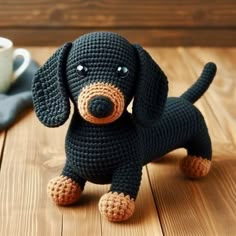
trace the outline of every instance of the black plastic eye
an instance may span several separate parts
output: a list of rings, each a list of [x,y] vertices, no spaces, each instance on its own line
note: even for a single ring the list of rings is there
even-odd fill
[[[119,77],[123,78],[127,76],[129,72],[128,68],[124,66],[119,66],[117,69],[117,73]]]
[[[77,71],[79,76],[82,77],[86,76],[88,71],[88,68],[85,66],[80,64],[80,65],[77,66]]]

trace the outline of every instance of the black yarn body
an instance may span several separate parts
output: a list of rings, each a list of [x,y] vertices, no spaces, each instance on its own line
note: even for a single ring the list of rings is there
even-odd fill
[[[175,149],[180,148],[186,148],[189,155],[204,157],[210,160],[212,152],[210,140],[203,116],[191,103],[180,98],[168,98],[163,116],[154,127],[148,128],[142,128],[136,124],[130,113],[126,112],[114,123],[103,125],[93,125],[83,120],[78,113],[74,113],[66,138],[66,150],[67,162],[62,174],[70,177],[78,182],[83,186],[88,181],[99,184],[103,184],[112,183],[111,191],[122,192],[136,198],[141,178],[142,166],[153,160],[158,158]]]
[[[167,78],[159,66],[141,46],[131,44],[125,39],[117,34],[106,32],[95,32],[81,37],[72,43],[67,43],[60,48],[56,52],[35,75],[32,88],[35,111],[41,122],[47,126],[54,127],[62,125],[69,116],[70,110],[69,97],[74,104],[74,112],[66,138],[66,162],[62,174],[75,180],[83,188],[87,180],[99,184],[112,183],[110,191],[127,194],[136,199],[142,175],[142,166],[174,149],[183,147],[187,149],[188,155],[210,159],[212,154],[210,137],[203,117],[198,109],[192,104],[203,95],[209,86],[216,72],[216,66],[212,63],[208,63],[197,82],[179,98],[167,98],[168,87]],[[92,124],[82,118],[78,109],[78,98],[82,90],[88,85],[101,82],[116,87],[123,94],[125,105],[123,113],[118,119],[108,124]],[[118,75],[117,69],[124,66],[129,70],[126,77]],[[125,111],[133,96],[134,98],[132,115]],[[77,69],[78,65],[86,66],[87,70],[81,77]],[[103,103],[108,102],[100,98]],[[113,109],[112,105],[108,110]],[[105,112],[102,116],[108,115]]]

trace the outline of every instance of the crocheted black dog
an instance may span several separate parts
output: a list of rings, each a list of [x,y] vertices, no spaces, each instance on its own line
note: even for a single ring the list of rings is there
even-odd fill
[[[110,191],[102,196],[99,203],[100,212],[111,221],[120,221],[128,219],[134,213],[134,201],[138,193],[142,172],[142,166],[172,150],[183,147],[187,149],[187,155],[181,163],[181,169],[188,177],[199,177],[207,175],[210,169],[212,152],[210,139],[204,119],[199,110],[192,105],[205,92],[212,81],[216,71],[216,66],[212,62],[206,65],[199,79],[191,88],[178,98],[167,98],[168,84],[165,74],[146,51],[140,45],[132,45],[125,39],[117,34],[106,32],[95,32],[83,36],[71,43],[64,44],[36,73],[33,83],[33,100],[36,113],[40,121],[47,126],[52,127],[60,126],[67,120],[70,110],[69,97],[74,106],[74,112],[66,138],[66,163],[61,175],[48,183],[48,193],[58,205],[67,205],[78,201],[86,181],[100,184],[111,183]],[[132,115],[125,109],[134,97]]]

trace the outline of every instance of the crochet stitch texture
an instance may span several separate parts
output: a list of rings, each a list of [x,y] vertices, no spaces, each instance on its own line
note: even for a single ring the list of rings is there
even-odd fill
[[[80,37],[72,43],[67,43],[58,49],[38,71],[35,76],[32,89],[35,111],[40,121],[46,126],[55,127],[62,125],[68,118],[70,111],[69,99],[73,102],[74,111],[66,137],[65,145],[66,153],[66,163],[60,176],[48,184],[48,193],[58,205],[60,202],[61,194],[55,195],[55,186],[59,186],[59,192],[63,193],[63,199],[74,199],[67,202],[63,200],[62,205],[71,204],[77,201],[87,181],[99,184],[111,183],[111,187],[108,195],[103,195],[99,204],[99,208],[102,214],[112,221],[120,221],[128,219],[134,213],[134,204],[140,185],[143,165],[177,148],[185,148],[188,156],[181,162],[181,170],[190,177],[199,177],[207,175],[210,169],[212,153],[211,142],[203,116],[193,103],[202,96],[212,81],[216,72],[216,67],[214,63],[207,63],[200,77],[193,86],[179,97],[167,98],[168,86],[167,78],[159,66],[141,46],[132,44],[122,37],[116,34],[108,32],[94,32]],[[67,185],[58,183],[66,178],[76,187],[75,196],[65,197]],[[132,115],[127,110],[127,106],[134,97]]]

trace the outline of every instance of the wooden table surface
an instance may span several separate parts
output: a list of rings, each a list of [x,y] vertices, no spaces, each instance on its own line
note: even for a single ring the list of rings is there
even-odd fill
[[[169,77],[169,95],[178,96],[194,82],[201,71],[203,64],[209,61],[214,61],[218,66],[218,72],[213,84],[207,92],[196,104],[205,117],[213,143],[213,157],[212,170],[206,178],[199,180],[190,180],[183,177],[178,169],[178,162],[185,154],[184,150],[178,150],[169,154],[158,163],[149,164],[143,168],[143,174],[142,183],[136,203],[136,211],[132,218],[124,223],[112,223],[108,222],[100,216],[97,206],[98,200],[103,193],[108,190],[108,186],[87,184],[83,195],[79,204],[72,207],[59,207],[55,205],[47,198],[46,187],[48,180],[60,173],[65,159],[64,146],[64,137],[68,126],[68,122],[62,127],[54,129],[49,129],[40,124],[32,110],[25,112],[10,129],[0,134],[0,229],[0,236],[87,236],[146,235],[205,235],[236,236],[236,86],[236,48],[179,48],[147,48],[147,49]],[[29,48],[33,56],[38,62],[43,63],[51,55],[55,48]]]

